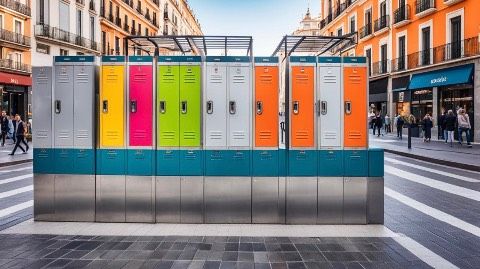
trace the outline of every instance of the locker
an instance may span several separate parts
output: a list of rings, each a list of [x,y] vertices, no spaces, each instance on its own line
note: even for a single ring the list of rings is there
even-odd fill
[[[157,121],[158,131],[157,142],[159,147],[179,147],[179,110],[180,106],[179,97],[180,75],[178,62],[174,63],[170,63],[167,65],[158,65],[157,74],[158,81],[157,86]]]
[[[229,80],[228,89],[228,137],[228,147],[250,147],[251,107],[251,67],[249,63],[243,64],[238,63],[232,64],[230,62],[228,69],[229,75],[228,82]]]
[[[344,147],[349,148],[364,148],[368,147],[367,136],[368,135],[367,124],[365,120],[365,116],[368,111],[367,102],[368,93],[367,92],[367,73],[366,58],[362,57],[345,57],[343,60],[344,101]]]
[[[341,57],[318,57],[318,66],[317,79],[318,83],[317,92],[317,119],[318,117],[317,130],[318,148],[341,148],[342,144],[342,132],[343,128],[342,123],[342,94],[341,61]]]
[[[227,107],[226,103],[227,95],[227,69],[225,61],[220,63],[221,57],[206,57],[206,84],[204,92],[204,105],[203,110],[205,125],[205,141],[204,146],[207,148],[225,148],[227,145],[227,113]]]
[[[74,106],[73,102],[74,80],[74,65],[57,65],[55,68],[54,102],[54,148],[73,148],[74,143],[73,140],[73,118]]]
[[[201,131],[200,133],[201,123],[201,73],[200,58],[196,57],[193,59],[199,61],[192,63],[180,63],[180,138],[180,147],[200,147]]]

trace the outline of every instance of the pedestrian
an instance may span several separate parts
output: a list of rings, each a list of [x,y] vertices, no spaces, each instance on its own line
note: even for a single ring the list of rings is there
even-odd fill
[[[8,130],[7,137],[13,141],[14,128],[13,125],[12,118],[9,116],[7,116],[8,122]],[[14,144],[13,142],[12,144]]]
[[[405,122],[402,116],[400,115],[398,115],[396,121],[397,136],[401,141],[403,138],[402,136],[403,132],[403,127]]]
[[[445,128],[447,132],[447,143],[449,140],[450,144],[450,147],[453,147],[454,134],[456,121],[456,118],[452,110],[449,110],[445,118]]]
[[[12,125],[11,129],[12,135],[12,137],[13,143],[11,144],[15,144],[16,142],[16,137],[17,123],[16,116],[12,113],[10,117]]]
[[[16,125],[16,133],[15,131],[16,137],[16,143],[14,147],[12,152],[8,155],[14,155],[18,147],[22,150],[24,154],[28,152],[29,148],[28,143],[25,141],[26,125],[21,119],[20,115],[16,113],[15,117]],[[26,147],[26,149],[25,149],[19,144],[24,143]]]
[[[1,113],[0,120],[0,133],[1,147],[4,147],[5,143],[5,141],[8,131],[8,127],[9,121],[6,114],[6,111],[2,111]]]
[[[468,114],[466,114],[464,109],[460,108],[458,112],[457,119],[458,126],[458,130],[459,142],[461,146],[463,141],[462,135],[464,131],[465,133],[468,147],[472,147],[470,139],[470,132],[471,126]]]
[[[390,133],[391,131],[391,120],[389,116],[387,115],[389,114],[385,115],[384,122],[385,120],[385,133]]]
[[[442,110],[442,113],[440,117],[439,116],[438,125],[439,131],[441,139],[445,141],[447,144],[448,136],[445,123],[446,117],[445,110]]]
[[[375,123],[374,130],[377,129],[378,131],[377,137],[378,136],[379,138],[381,134],[383,137],[383,133],[382,135],[381,132],[383,124],[383,120],[380,114],[381,113],[377,113],[375,120]],[[375,132],[374,133],[375,135]]]
[[[424,133],[424,142],[430,142],[431,140],[431,130],[433,127],[433,123],[431,118],[429,114],[427,113],[423,119],[422,125]]]

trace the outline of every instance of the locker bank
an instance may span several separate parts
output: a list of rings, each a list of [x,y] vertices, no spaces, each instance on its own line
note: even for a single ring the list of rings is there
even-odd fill
[[[155,56],[104,56],[99,59],[89,56],[56,56],[53,67],[35,67],[32,72],[34,87],[34,138],[34,216],[36,221],[74,221],[172,223],[261,223],[284,224],[358,224],[383,223],[383,168],[373,165],[383,161],[383,149],[369,149],[366,118],[368,91],[366,57],[311,56],[295,55],[296,50],[308,50],[323,37],[305,37],[306,48],[298,37],[285,36],[277,50],[285,50],[286,57],[252,57],[250,37],[203,37],[179,36],[177,46],[194,46],[199,55],[164,56],[157,52]],[[218,48],[218,42],[225,42],[225,48],[245,49],[247,56],[207,56],[207,48]],[[160,42],[153,38],[133,37],[139,45]],[[173,37],[157,37],[168,40]]]

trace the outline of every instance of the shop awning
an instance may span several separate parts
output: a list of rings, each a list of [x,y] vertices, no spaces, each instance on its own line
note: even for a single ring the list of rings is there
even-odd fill
[[[408,88],[410,90],[443,86],[458,84],[462,84],[471,83],[472,78],[472,74],[474,65],[470,64],[450,68],[442,69],[424,73],[418,74],[414,74],[411,79]]]

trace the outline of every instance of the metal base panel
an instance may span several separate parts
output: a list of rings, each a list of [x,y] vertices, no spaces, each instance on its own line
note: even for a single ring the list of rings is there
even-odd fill
[[[155,180],[156,182],[156,197],[155,201],[156,207],[156,222],[163,223],[180,223],[181,218],[180,217],[180,196],[181,191],[180,177],[176,176],[157,176]]]
[[[384,224],[384,177],[369,177],[367,185],[367,224]]]
[[[317,220],[317,177],[287,177],[286,182],[287,187],[286,190],[286,224],[316,224]]]
[[[95,219],[95,175],[55,175],[55,220],[62,221],[89,221],[93,222]]]
[[[181,216],[180,223],[203,223],[204,221],[203,214],[204,216],[204,182],[203,177],[199,176],[183,176],[180,181],[181,196],[180,207]]]
[[[251,177],[205,177],[205,223],[251,223]]]
[[[126,222],[138,222],[155,223],[155,184],[153,176],[126,176]]]
[[[54,217],[55,210],[54,197],[54,184],[55,178],[53,174],[34,174],[33,182],[34,186],[34,219],[37,221],[51,221],[55,220]]]
[[[126,219],[125,214],[125,190],[125,185],[126,175],[98,175],[96,179],[96,221],[101,222],[125,222]]]
[[[344,177],[344,198],[343,221],[344,224],[366,224],[367,206],[367,177]]]
[[[252,223],[261,223],[276,224],[285,223],[285,178],[271,177],[254,177],[252,180]]]
[[[344,187],[344,181],[343,177],[318,177],[318,205],[317,224],[342,224],[342,219]]]

